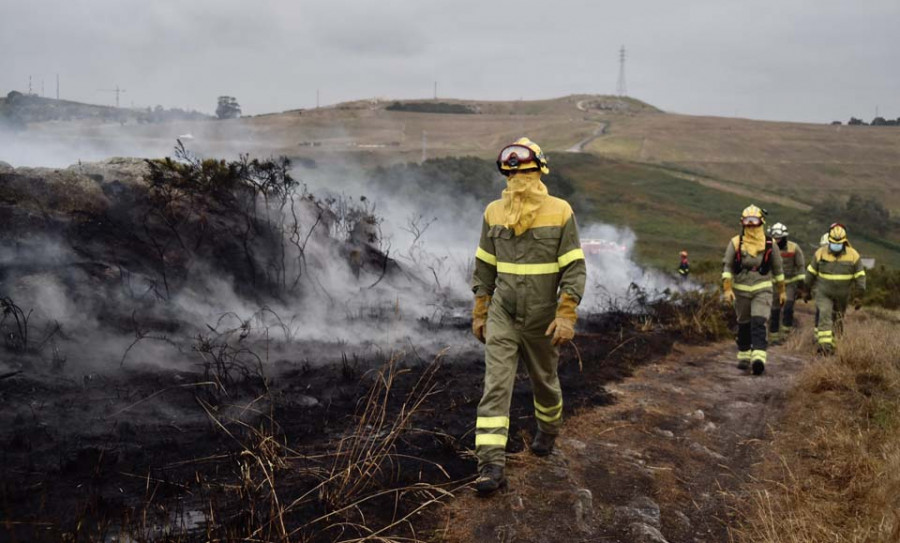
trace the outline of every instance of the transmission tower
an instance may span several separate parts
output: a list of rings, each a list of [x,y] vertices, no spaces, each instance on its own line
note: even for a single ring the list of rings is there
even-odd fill
[[[622,45],[619,52],[619,73],[617,85],[617,96],[626,96],[627,94],[625,74],[626,50],[624,45]]]
[[[126,90],[120,88],[117,84],[115,89],[98,89],[98,91],[103,92],[111,92],[115,93],[116,97],[116,108],[120,108],[120,94],[126,92]]]

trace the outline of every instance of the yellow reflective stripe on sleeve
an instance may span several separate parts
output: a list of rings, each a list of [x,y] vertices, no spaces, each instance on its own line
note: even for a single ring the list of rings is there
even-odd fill
[[[842,280],[852,280],[855,276],[851,274],[832,274],[820,273],[819,276],[820,278],[828,280],[833,280],[837,281]]]
[[[815,275],[819,275],[817,271],[815,270],[811,264],[807,267],[807,271],[812,274]]]
[[[865,270],[861,270],[857,272],[852,276],[855,278],[861,277],[866,275]]]
[[[542,413],[536,410],[535,415],[539,420],[550,423],[550,422],[554,422],[558,420],[562,417],[562,409],[554,416],[549,416]]]
[[[560,268],[562,268],[573,262],[577,260],[584,260],[585,256],[583,251],[580,247],[567,252],[558,258],[558,264]]]
[[[806,278],[804,274],[799,274],[791,278],[786,282],[791,283],[802,281]]]
[[[477,417],[476,424],[476,428],[509,428],[509,418],[505,416],[494,416],[492,417]]]
[[[476,447],[481,446],[494,446],[505,447],[507,443],[507,436],[496,434],[479,434],[475,436],[475,443]]]
[[[485,262],[493,266],[497,266],[497,260],[496,256],[489,253],[483,249],[479,246],[476,252],[476,258]]]
[[[723,272],[722,275],[722,279],[731,279],[733,276],[732,272]]]
[[[537,411],[545,413],[551,413],[562,408],[563,404],[562,399],[556,406],[547,407],[540,404],[535,400],[534,402],[534,406]]]
[[[520,264],[504,262],[497,262],[497,269],[499,273],[503,273],[515,275],[541,275],[558,273],[560,269],[558,262],[533,264]]]
[[[753,292],[767,288],[771,289],[773,285],[771,281],[767,281],[750,286],[738,284],[734,284],[732,289],[745,292]]]
[[[774,281],[777,282],[783,282],[785,281],[785,277],[783,274],[779,274],[775,276],[774,277]]]

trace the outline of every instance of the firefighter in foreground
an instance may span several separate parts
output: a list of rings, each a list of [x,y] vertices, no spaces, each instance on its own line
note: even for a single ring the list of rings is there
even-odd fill
[[[764,373],[767,360],[767,320],[770,315],[773,302],[773,281],[776,287],[778,305],[783,305],[786,300],[783,266],[780,252],[773,245],[773,240],[765,235],[763,211],[753,204],[744,209],[741,216],[742,234],[733,238],[727,246],[724,257],[723,288],[725,300],[735,307],[738,325],[738,369],[751,369],[754,376]]]
[[[802,285],[805,275],[805,258],[802,250],[797,243],[790,241],[787,227],[781,223],[775,223],[770,230],[770,234],[777,245],[782,259],[786,288],[786,300],[783,306],[776,304],[772,304],[769,326],[769,339],[773,342],[778,342],[787,338],[793,330],[794,316],[794,306],[798,293],[798,288]]]
[[[845,227],[838,223],[831,225],[828,235],[828,245],[818,249],[812,261],[806,269],[806,282],[810,287],[815,285],[815,298],[816,308],[819,316],[816,328],[817,344],[817,352],[829,355],[835,352],[835,329],[840,330],[844,313],[848,303],[852,282],[856,286],[858,295],[865,291],[865,274],[859,253],[849,244]],[[854,300],[854,305],[859,305],[858,300]]]
[[[583,295],[586,276],[585,262],[572,209],[566,201],[550,196],[540,176],[549,173],[546,159],[539,146],[524,137],[501,150],[496,164],[508,180],[501,198],[488,205],[484,214],[473,279],[475,298],[472,329],[475,336],[486,344],[484,390],[477,411],[475,441],[479,476],[474,484],[480,493],[489,493],[505,485],[504,467],[509,425],[509,413],[518,360],[523,360],[532,384],[535,414],[538,429],[530,447],[534,454],[542,457],[551,453],[562,422],[563,401],[557,371],[558,347],[573,338],[577,307]]]

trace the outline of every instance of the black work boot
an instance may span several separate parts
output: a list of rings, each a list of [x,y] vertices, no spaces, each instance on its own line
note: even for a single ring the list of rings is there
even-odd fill
[[[542,457],[550,455],[552,453],[556,436],[555,434],[549,434],[538,430],[530,446],[531,451],[537,456]]]
[[[506,486],[507,482],[504,473],[504,467],[499,465],[489,464],[481,468],[479,475],[475,482],[475,488],[478,493],[484,495],[490,494],[499,489]]]
[[[762,375],[765,371],[765,364],[762,360],[758,359],[752,362],[752,375]]]

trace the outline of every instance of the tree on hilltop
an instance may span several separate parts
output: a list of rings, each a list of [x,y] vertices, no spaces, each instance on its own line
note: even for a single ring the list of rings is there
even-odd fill
[[[241,114],[241,108],[235,97],[229,96],[218,96],[218,105],[216,109],[216,114],[219,119],[231,119],[239,117]]]

